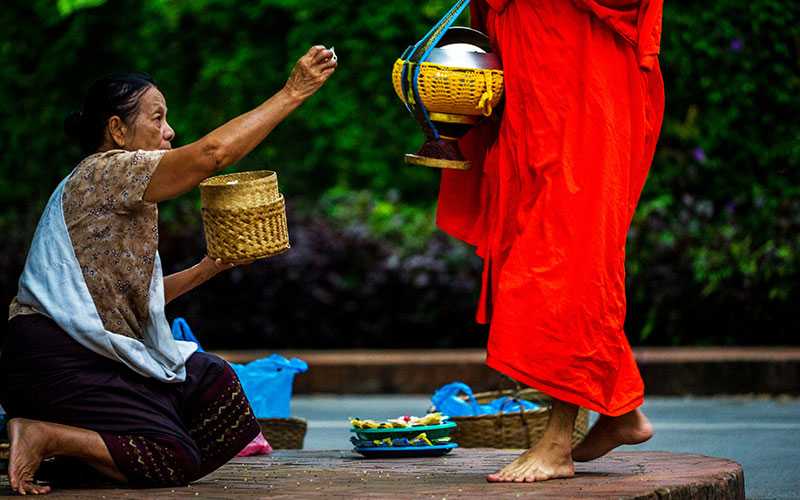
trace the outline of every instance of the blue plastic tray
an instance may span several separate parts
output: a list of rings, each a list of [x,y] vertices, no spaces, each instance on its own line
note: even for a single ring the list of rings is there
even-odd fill
[[[459,446],[455,442],[443,445],[408,447],[375,447],[361,448],[357,447],[353,450],[367,458],[398,458],[421,457],[436,457],[444,455]]]
[[[447,421],[445,423],[428,426],[414,426],[399,428],[383,428],[365,429],[351,428],[350,432],[356,433],[361,439],[370,440],[389,438],[395,439],[396,438],[407,437],[412,438],[422,433],[426,433],[429,439],[438,439],[443,437],[447,437],[456,426],[455,422]]]

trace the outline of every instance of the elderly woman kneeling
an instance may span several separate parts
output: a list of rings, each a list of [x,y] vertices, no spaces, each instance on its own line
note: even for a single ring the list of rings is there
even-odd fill
[[[81,114],[66,124],[78,137],[87,155],[55,189],[39,222],[9,315],[9,332],[0,359],[0,401],[11,419],[8,427],[11,444],[8,475],[14,492],[44,494],[51,488],[34,483],[34,475],[45,457],[71,457],[70,463],[87,465],[109,478],[136,486],[186,485],[225,464],[259,433],[259,427],[236,376],[226,362],[210,354],[195,352],[196,344],[173,340],[164,310],[165,304],[228,267],[207,257],[190,269],[163,278],[158,251],[157,204],[185,193],[210,176],[244,157],[299,105],[318,90],[336,69],[333,52],[315,45],[297,62],[285,86],[263,104],[223,125],[196,142],[171,150],[174,132],[168,124],[165,98],[148,76],[135,74],[108,77],[95,82],[88,92]]]

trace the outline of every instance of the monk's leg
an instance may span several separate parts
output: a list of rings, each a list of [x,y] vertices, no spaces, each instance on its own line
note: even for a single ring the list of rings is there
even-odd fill
[[[12,490],[21,494],[42,494],[50,492],[50,487],[36,485],[32,479],[43,459],[55,456],[73,457],[82,460],[103,474],[115,480],[125,481],[125,477],[117,468],[103,440],[97,432],[70,426],[21,418],[14,418],[8,422],[8,432],[10,440],[10,453],[8,471]]]
[[[641,410],[637,409],[617,417],[612,417],[601,415],[584,440],[574,449],[572,454],[573,460],[580,462],[589,461],[600,457],[617,447],[623,445],[633,445],[642,443],[650,439],[653,434],[653,429],[648,419]]]
[[[565,478],[574,476],[574,467],[571,453],[572,449],[571,441],[578,407],[558,400],[554,400],[549,420],[543,436],[535,446],[524,453],[513,462],[497,473],[487,476],[487,480],[491,482],[531,482],[559,478]]]

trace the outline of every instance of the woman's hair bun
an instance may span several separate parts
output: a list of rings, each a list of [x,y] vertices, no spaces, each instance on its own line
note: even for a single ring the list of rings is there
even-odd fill
[[[68,137],[73,139],[80,140],[81,136],[83,116],[81,111],[73,111],[65,118],[64,123],[64,130]]]

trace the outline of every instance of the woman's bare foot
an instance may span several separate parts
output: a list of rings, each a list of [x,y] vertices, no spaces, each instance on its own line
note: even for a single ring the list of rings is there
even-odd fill
[[[559,478],[574,477],[574,466],[571,456],[569,442],[561,443],[550,441],[545,442],[543,438],[535,447],[525,452],[513,462],[497,473],[487,476],[488,482],[536,482]]]
[[[10,452],[8,470],[11,487],[13,491],[23,495],[28,494],[45,494],[50,492],[50,487],[37,485],[33,481],[34,475],[38,469],[41,461],[49,456],[49,446],[52,440],[51,433],[47,423],[15,417],[8,422],[8,432],[10,440]]]
[[[127,479],[117,467],[101,436],[96,431],[55,423],[19,418],[9,420],[8,429],[10,441],[9,476],[12,490],[21,494],[42,494],[50,492],[50,487],[34,484],[33,478],[43,459],[56,456],[70,457],[84,462],[110,478],[124,483]]]
[[[620,445],[633,445],[642,443],[650,439],[653,434],[652,426],[647,418],[640,410],[637,409],[623,415],[616,417],[601,416],[589,432],[585,439],[572,451],[572,459],[579,462],[591,461],[602,456]]]

